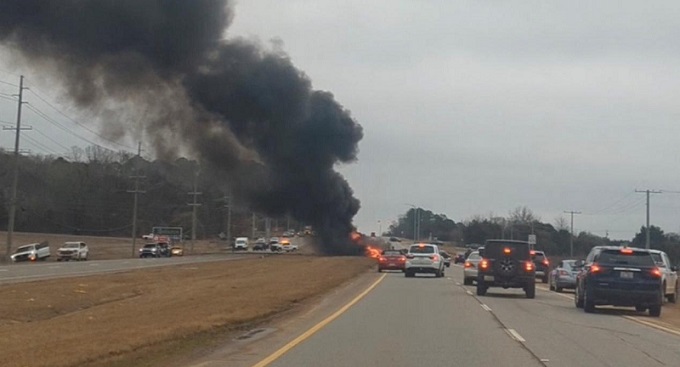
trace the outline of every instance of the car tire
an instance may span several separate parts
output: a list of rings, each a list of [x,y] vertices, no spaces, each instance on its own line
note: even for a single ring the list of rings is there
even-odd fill
[[[473,280],[470,278],[464,278],[464,285],[471,285],[473,284]]]
[[[574,299],[575,307],[578,308],[583,308],[584,306],[582,297],[580,297],[580,295],[579,286],[577,285],[575,289],[574,295]]]
[[[382,269],[380,268],[378,268],[378,272],[381,273],[382,271]]]
[[[559,287],[555,287],[555,291],[558,293],[561,293],[563,290],[563,288]]]
[[[647,309],[647,307],[640,305],[636,305],[635,308],[636,311],[639,312],[645,312]]]
[[[595,310],[595,304],[592,295],[588,296],[590,295],[587,293],[591,293],[586,289],[584,289],[583,306],[585,312],[588,313],[593,313]]]
[[[548,275],[544,275],[546,276],[543,276],[542,281],[542,283],[548,283]]]
[[[535,291],[536,289],[535,282],[530,282],[525,286],[525,290],[526,298],[530,299],[534,299],[535,297]]]
[[[661,305],[655,305],[649,307],[649,315],[653,317],[660,317],[661,311]]]
[[[484,282],[480,282],[478,279],[476,293],[479,296],[483,296],[486,294],[487,290],[487,288]]]

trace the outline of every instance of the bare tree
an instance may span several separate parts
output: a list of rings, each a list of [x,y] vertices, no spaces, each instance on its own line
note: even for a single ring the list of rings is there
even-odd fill
[[[564,216],[559,216],[554,220],[555,228],[559,231],[563,231],[561,230],[569,231],[570,227],[569,222]]]

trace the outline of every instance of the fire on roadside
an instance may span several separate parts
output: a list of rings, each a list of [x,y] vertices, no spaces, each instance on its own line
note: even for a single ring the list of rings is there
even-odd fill
[[[378,248],[377,248],[370,246],[367,245],[365,249],[365,255],[369,257],[375,259],[379,258],[381,254],[381,250]]]

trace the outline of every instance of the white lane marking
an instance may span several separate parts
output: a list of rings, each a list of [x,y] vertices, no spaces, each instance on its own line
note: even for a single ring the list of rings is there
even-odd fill
[[[518,332],[513,329],[506,329],[506,331],[511,337],[517,341],[521,342],[525,342],[526,341]]]
[[[0,269],[0,272],[5,272],[9,271],[9,269]]]
[[[541,357],[540,362],[546,363],[551,361],[550,360],[546,358],[542,358]]]
[[[492,311],[490,307],[485,304],[480,304],[481,307],[485,310],[489,312],[491,312]]]
[[[466,289],[466,293],[469,295],[473,295],[473,293],[471,291],[467,290]]]
[[[456,285],[459,286],[462,284],[460,282],[456,282]]]

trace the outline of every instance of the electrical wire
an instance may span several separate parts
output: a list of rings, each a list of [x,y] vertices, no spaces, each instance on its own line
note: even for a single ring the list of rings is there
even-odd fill
[[[72,122],[96,136],[103,140],[121,147],[129,149],[134,150],[134,148],[117,142],[109,139],[84,125],[79,122],[71,117],[67,115],[52,104],[34,90],[32,88],[27,90],[58,113],[67,119]]]

